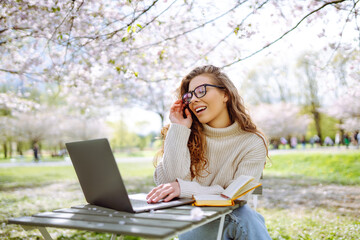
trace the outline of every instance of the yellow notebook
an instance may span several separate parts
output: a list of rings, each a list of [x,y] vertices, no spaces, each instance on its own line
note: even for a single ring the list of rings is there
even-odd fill
[[[229,206],[234,205],[234,200],[238,199],[257,187],[261,186],[261,183],[254,181],[254,177],[242,175],[235,180],[219,195],[194,195],[195,202],[194,205],[197,206]]]

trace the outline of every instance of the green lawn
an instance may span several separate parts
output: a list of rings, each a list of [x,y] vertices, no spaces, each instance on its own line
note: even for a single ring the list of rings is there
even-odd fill
[[[54,167],[44,166],[31,166],[29,167],[20,167],[0,168],[0,190],[3,191],[21,188],[29,188],[42,186],[46,185],[60,181],[78,181],[74,170],[72,166],[58,166]],[[132,163],[119,163],[118,166],[124,179],[130,179],[134,180],[139,179],[145,179],[151,177],[153,173],[154,168],[151,162],[136,162]]]
[[[349,185],[360,185],[360,151],[355,152],[318,153],[305,152],[301,153],[294,153],[282,154],[271,156],[270,165],[266,167],[264,173],[266,174],[291,178],[307,177],[307,178],[325,182]]]
[[[34,214],[43,211],[50,211],[54,209],[66,207],[84,203],[84,199],[72,166],[47,167],[43,166],[33,166],[29,167],[22,167],[0,168],[0,239],[39,239],[40,234],[37,230],[25,231],[18,225],[6,225],[7,218]],[[266,208],[259,206],[258,211],[265,217],[269,231],[273,239],[357,239],[357,235],[360,231],[359,215],[342,213],[325,208],[303,209],[297,210],[278,208]],[[360,186],[360,151],[358,152],[324,153],[296,153],[282,154],[271,156],[272,166],[266,168],[264,172],[265,178],[273,178],[306,179],[310,181],[346,186]],[[119,167],[128,188],[129,192],[148,192],[153,186],[152,174],[154,169],[151,162],[136,162],[132,163],[120,163]],[[56,239],[108,239],[111,235],[80,231],[49,228],[51,235]],[[129,236],[124,239],[134,239]]]

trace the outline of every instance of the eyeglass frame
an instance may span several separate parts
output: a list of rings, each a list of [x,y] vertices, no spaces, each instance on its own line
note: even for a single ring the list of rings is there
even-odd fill
[[[207,94],[207,89],[205,88],[209,86],[211,87],[215,87],[221,89],[225,89],[225,87],[217,85],[209,84],[203,84],[198,86],[192,91],[187,92],[182,95],[182,100],[184,104],[189,105],[191,103],[191,99],[192,99],[194,95],[198,98],[202,98],[203,97]],[[198,97],[196,92],[194,91],[200,87],[204,87],[205,89],[205,94],[200,97]],[[190,93],[191,94],[190,101],[186,101],[184,97],[186,95]]]

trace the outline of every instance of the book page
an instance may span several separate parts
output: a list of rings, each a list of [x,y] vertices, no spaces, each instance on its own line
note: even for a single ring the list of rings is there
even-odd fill
[[[234,200],[246,194],[257,187],[261,186],[262,184],[258,182],[251,181],[235,194],[234,195],[232,198],[232,200]]]
[[[223,191],[222,195],[229,198],[233,198],[245,185],[254,179],[254,177],[250,176],[241,175],[235,180]]]

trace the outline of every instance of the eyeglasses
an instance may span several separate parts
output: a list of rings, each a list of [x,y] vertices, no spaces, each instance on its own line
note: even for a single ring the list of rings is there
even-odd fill
[[[211,87],[216,87],[222,89],[226,88],[221,86],[209,84],[202,84],[197,87],[192,91],[190,91],[186,93],[182,96],[183,103],[186,104],[190,104],[191,100],[193,96],[193,93],[197,98],[201,98],[205,96],[207,92],[206,89],[206,87],[210,86]]]

